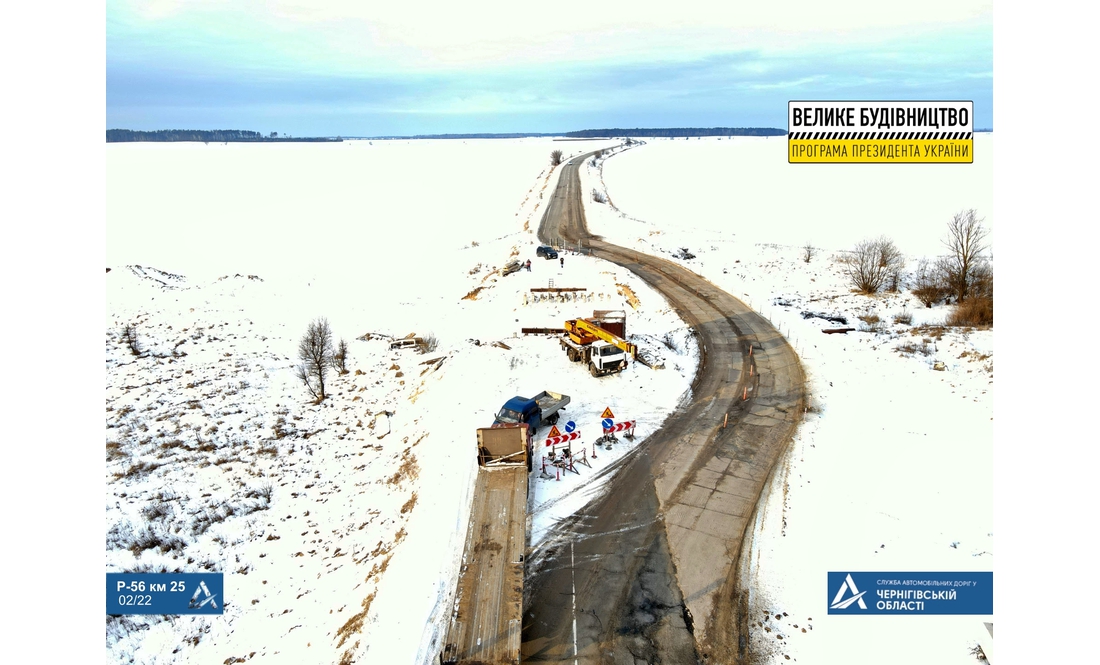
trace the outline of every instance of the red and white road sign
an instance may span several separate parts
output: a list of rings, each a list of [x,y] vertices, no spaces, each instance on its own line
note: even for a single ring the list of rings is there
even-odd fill
[[[636,421],[623,421],[603,430],[605,434],[627,430],[631,430],[635,427]]]
[[[545,446],[552,446],[568,442],[579,438],[580,434],[579,430],[558,436],[547,438],[545,442]]]

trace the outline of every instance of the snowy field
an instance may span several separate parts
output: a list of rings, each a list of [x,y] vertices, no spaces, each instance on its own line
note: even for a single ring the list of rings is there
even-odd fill
[[[108,261],[106,322],[106,571],[224,572],[227,605],[223,617],[107,618],[108,663],[276,662],[280,663],[431,662],[451,605],[476,470],[474,429],[488,425],[506,399],[550,389],[572,396],[565,415],[577,424],[588,462],[559,480],[531,474],[532,544],[551,536],[554,522],[576,510],[607,477],[598,473],[654,431],[687,391],[698,359],[692,336],[659,296],[627,272],[583,256],[566,255],[564,263],[535,258],[535,230],[559,171],[547,167],[551,149],[575,155],[611,143],[532,141],[351,142],[335,145],[112,145],[108,147]],[[553,337],[516,337],[520,327],[550,327],[597,309],[626,310],[629,336],[666,360],[662,371],[635,364],[619,375],[597,379],[567,360]],[[329,375],[328,398],[318,407],[294,375],[298,341],[309,323],[321,315],[350,347],[347,375]],[[637,437],[591,453],[604,407],[638,423]],[[587,288],[581,299],[538,298],[529,290],[550,283]],[[412,334],[437,338],[430,353],[390,349],[389,340]],[[533,259],[533,269],[501,277],[497,269],[512,258]],[[134,355],[121,334],[133,324],[142,355]]]
[[[684,140],[653,139],[582,169],[582,192],[604,191],[611,204],[585,203],[589,228],[612,242],[680,262],[768,316],[796,346],[808,375],[811,407],[758,515],[749,566],[755,647],[773,662],[917,663],[976,663],[971,651],[988,617],[828,617],[826,575],[827,571],[993,571],[993,331],[943,328],[948,307],[926,308],[906,291],[869,297],[852,294],[836,260],[861,239],[887,234],[907,256],[911,270],[919,257],[942,254],[947,221],[958,211],[974,207],[992,230],[993,136],[978,134],[973,165],[944,167],[927,165],[787,165],[784,140],[756,138]],[[846,318],[855,333],[826,335],[820,331],[839,324],[801,316],[802,311]],[[807,243],[816,249],[809,263],[804,260]],[[676,259],[684,247],[696,258]]]
[[[589,454],[603,408],[639,422],[639,440],[617,444],[560,481],[531,474],[532,544],[553,537],[553,524],[599,490],[599,472],[654,430],[685,395],[698,359],[692,337],[659,296],[622,269],[570,253],[563,265],[534,257],[535,231],[559,172],[547,166],[551,149],[574,155],[618,143],[527,141],[409,141],[282,145],[118,144],[108,145],[105,530],[107,571],[224,571],[227,611],[220,618],[107,619],[107,662],[428,663],[450,607],[475,473],[474,434],[509,397],[553,390],[572,396],[565,415],[576,422]],[[589,226],[611,241],[678,261],[769,316],[797,346],[809,377],[813,404],[759,514],[749,571],[755,583],[756,647],[779,662],[853,662],[969,663],[981,617],[827,617],[825,575],[828,570],[992,570],[992,332],[943,329],[946,307],[924,308],[907,291],[871,298],[850,294],[834,259],[860,239],[886,233],[911,259],[938,254],[948,218],[963,208],[976,208],[992,227],[992,136],[979,134],[972,166],[789,166],[781,139],[650,140],[582,171],[583,191],[603,190],[615,206],[586,201]],[[549,327],[597,309],[625,309],[629,336],[667,361],[662,371],[634,364],[621,375],[596,379],[568,361],[552,337],[516,337],[520,327]],[[351,346],[347,375],[330,375],[329,398],[317,407],[293,374],[299,337],[319,315]],[[390,351],[388,339],[413,333],[438,339],[434,352]],[[529,290],[556,285],[585,287],[584,300],[535,299]],[[826,322],[800,311],[846,316],[857,333],[822,335]],[[501,277],[497,269],[513,258],[532,259],[533,270]],[[133,356],[119,334],[132,323],[145,354]],[[808,241],[818,250],[808,264],[801,255]],[[682,247],[696,258],[674,259]]]

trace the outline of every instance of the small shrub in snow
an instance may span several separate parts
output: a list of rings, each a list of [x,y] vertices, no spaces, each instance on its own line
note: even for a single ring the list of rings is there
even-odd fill
[[[167,619],[165,617],[149,616],[107,615],[106,620],[106,642],[108,649],[136,634],[146,631],[153,625]]]
[[[802,260],[806,263],[810,263],[818,251],[808,242],[803,248]]]
[[[677,250],[677,252],[674,252],[672,256],[679,259],[684,260],[688,260],[696,258],[696,255],[690,252],[688,248],[682,247]]]
[[[438,340],[434,333],[429,333],[421,337],[422,341],[420,345],[421,349],[421,353],[429,353],[435,351],[438,347]]]
[[[347,374],[346,363],[349,356],[348,346],[346,340],[341,339],[332,357],[332,363],[334,368],[341,374]]]
[[[270,504],[271,499],[273,492],[273,486],[269,483],[265,483],[259,487],[250,489],[245,495],[248,498],[254,498],[259,500],[266,505]]]
[[[934,325],[922,325],[911,329],[911,334],[915,336],[923,336],[929,338],[929,342],[931,339],[942,340],[945,330],[944,326]]]
[[[134,324],[127,324],[123,329],[121,334],[122,340],[127,346],[133,355],[138,357],[142,356],[144,352],[141,344]]]
[[[965,297],[960,298],[954,310],[947,318],[947,324],[953,326],[963,326],[984,327],[993,325],[993,275],[991,266],[979,257],[978,264],[973,267],[971,271]]]
[[[284,415],[280,414],[277,418],[275,423],[272,427],[273,432],[276,439],[280,439],[297,434],[296,426],[292,423],[288,423]]]
[[[864,315],[857,317],[863,322],[862,331],[877,333],[882,330],[882,320],[875,312],[870,314]]]
[[[986,327],[993,325],[993,297],[971,297],[958,304],[952,312],[948,315],[946,323],[950,326]]]
[[[159,468],[160,464],[144,461],[139,461],[132,464],[123,471],[114,473],[114,479],[119,480],[125,478],[132,480],[147,474]]]
[[[169,531],[166,527],[145,525],[135,532],[127,548],[137,558],[146,550],[157,549],[166,554],[183,551],[187,544],[181,537]]]
[[[594,187],[592,190],[592,197],[593,201],[602,204],[607,202],[607,198],[605,194]]]
[[[904,355],[915,355],[919,354],[925,356],[929,356],[934,352],[934,348],[929,346],[930,339],[923,339],[920,345],[913,342],[905,342],[897,346],[895,350]]]
[[[127,458],[127,454],[121,450],[121,444],[116,441],[112,442],[107,442],[106,447],[106,456],[108,461],[115,461]]]
[[[150,522],[163,521],[170,518],[174,515],[174,511],[171,505],[167,503],[158,501],[153,501],[142,508],[141,512],[144,519]]]
[[[556,149],[551,152],[551,156],[550,160],[551,166],[556,166],[562,163],[563,157],[563,153],[560,149]]]
[[[912,321],[912,313],[907,310],[903,310],[903,311],[893,316],[895,324],[911,325]]]
[[[194,516],[190,526],[192,534],[197,537],[203,534],[213,525],[225,521],[232,513],[232,508],[228,508],[224,506],[206,507],[197,512]]]

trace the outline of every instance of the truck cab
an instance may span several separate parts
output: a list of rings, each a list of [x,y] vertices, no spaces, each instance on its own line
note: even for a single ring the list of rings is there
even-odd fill
[[[591,348],[590,365],[594,375],[599,374],[601,375],[617,371],[625,367],[627,360],[627,354],[621,349],[612,344],[602,341],[592,343]]]
[[[537,429],[541,421],[541,409],[535,400],[530,399],[519,396],[515,396],[506,402],[497,414],[495,423],[526,423],[533,433]]]
[[[628,354],[617,346],[606,341],[598,340],[585,344],[579,344],[575,342],[567,335],[561,338],[561,345],[565,350],[570,361],[583,363],[588,365],[590,372],[593,376],[603,376],[626,369]]]

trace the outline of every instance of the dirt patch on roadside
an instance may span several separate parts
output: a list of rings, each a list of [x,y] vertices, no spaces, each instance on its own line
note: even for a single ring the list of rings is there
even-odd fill
[[[629,286],[620,283],[616,283],[618,290],[618,294],[626,298],[628,302],[633,309],[637,310],[640,305],[640,301]]]

